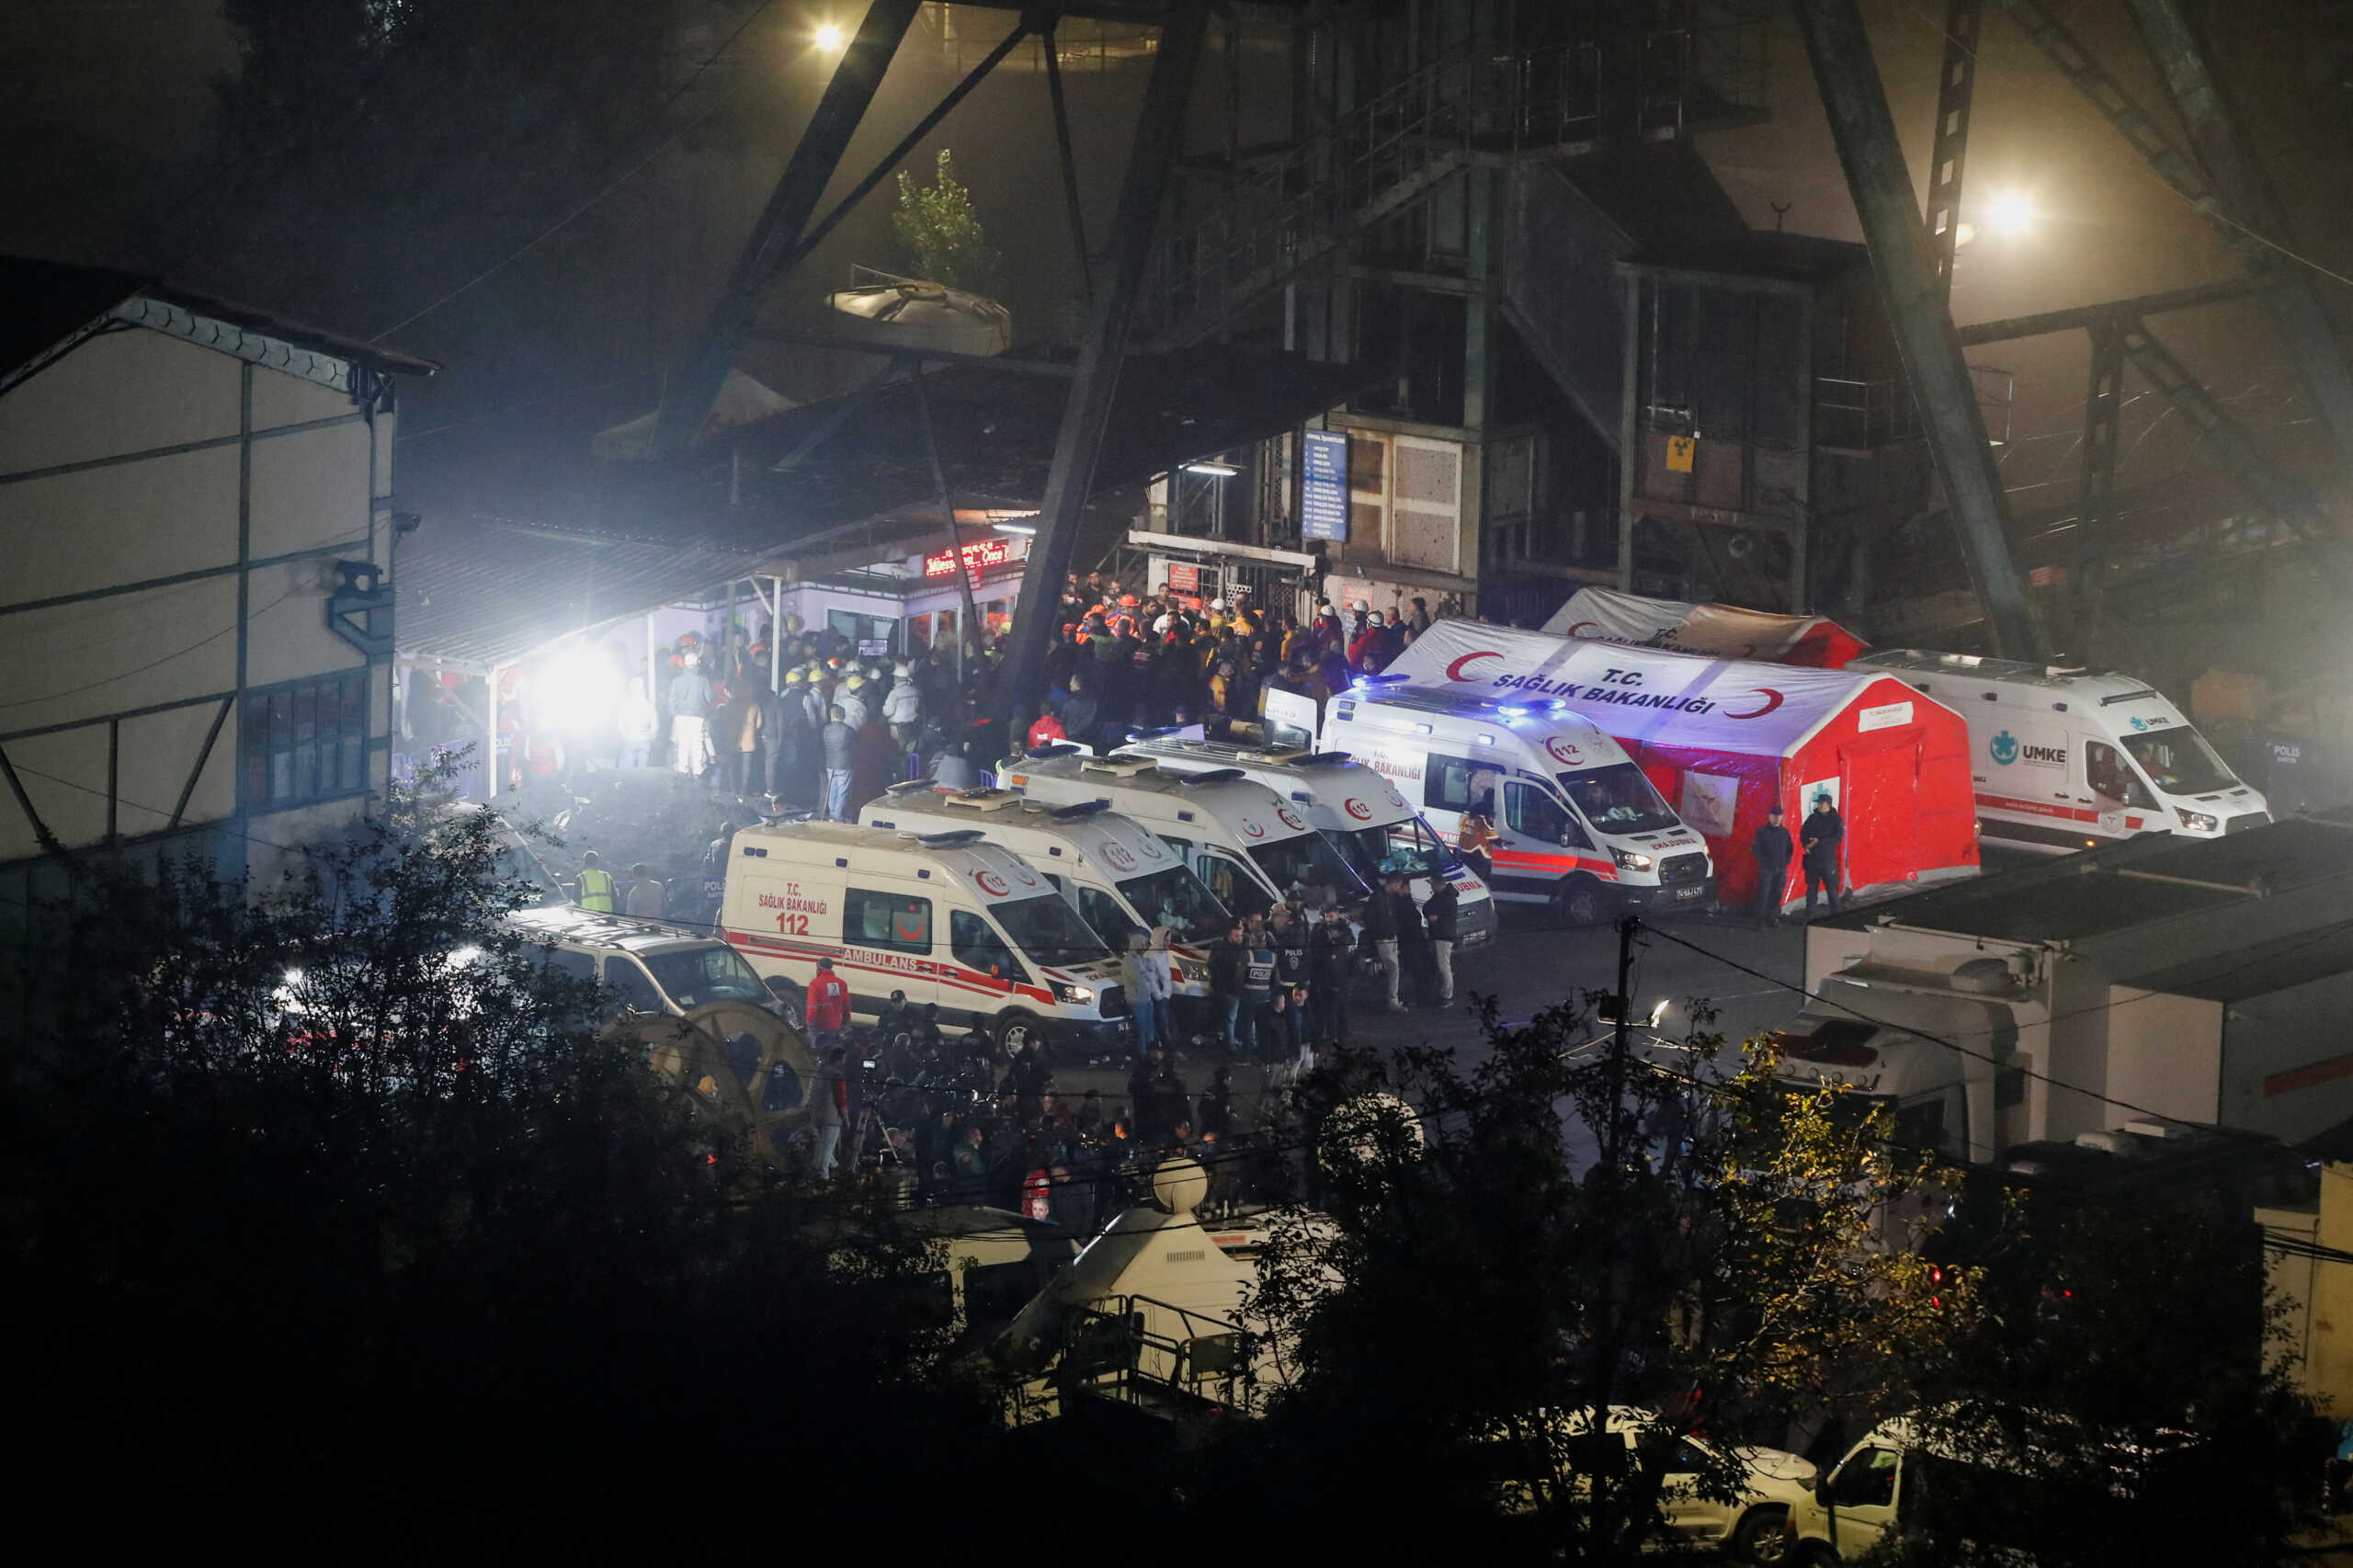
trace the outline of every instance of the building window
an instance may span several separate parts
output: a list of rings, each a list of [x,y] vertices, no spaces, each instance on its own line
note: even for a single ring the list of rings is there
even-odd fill
[[[358,792],[366,788],[369,670],[361,668],[338,676],[246,694],[241,731],[244,806],[249,810],[278,809]]]

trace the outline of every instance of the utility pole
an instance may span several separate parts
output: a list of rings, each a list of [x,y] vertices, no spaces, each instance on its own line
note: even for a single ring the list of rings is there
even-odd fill
[[[1642,926],[1637,915],[1622,913],[1616,923],[1620,939],[1614,1001],[1616,1011],[1608,1069],[1609,1123],[1604,1139],[1603,1159],[1610,1179],[1614,1180],[1623,1156],[1623,1133],[1625,1119],[1623,1096],[1631,1053],[1631,1020],[1633,1003],[1630,991],[1635,937]]]

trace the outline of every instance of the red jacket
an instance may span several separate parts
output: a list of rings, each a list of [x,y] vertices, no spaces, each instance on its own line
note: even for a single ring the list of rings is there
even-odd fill
[[[1026,737],[1028,748],[1034,750],[1066,740],[1067,735],[1060,718],[1051,712],[1040,716],[1030,727]]]
[[[809,985],[806,995],[805,1017],[812,1031],[831,1032],[841,1030],[848,1022],[850,1008],[849,989],[839,975],[831,971],[820,971]]]

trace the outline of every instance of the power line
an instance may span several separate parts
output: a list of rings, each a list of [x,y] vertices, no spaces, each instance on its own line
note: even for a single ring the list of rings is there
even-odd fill
[[[38,704],[84,693],[113,684],[184,656],[235,632],[243,626],[260,617],[292,597],[297,590],[290,588],[267,604],[251,610],[232,624],[194,642],[143,664],[82,686],[0,703],[0,710]],[[88,721],[94,723],[106,717],[102,715]]]

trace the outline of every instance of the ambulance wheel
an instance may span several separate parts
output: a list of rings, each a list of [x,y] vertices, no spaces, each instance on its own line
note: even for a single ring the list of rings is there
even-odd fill
[[[1009,1056],[1016,1050],[1034,1042],[1040,1038],[1040,1027],[1038,1018],[1029,1012],[1016,1010],[999,1015],[995,1025],[995,1042],[1001,1051]]]
[[[1619,903],[1616,893],[1590,875],[1579,873],[1563,879],[1555,888],[1552,903],[1555,913],[1568,924],[1582,926],[1593,926],[1606,923],[1614,917]]]

